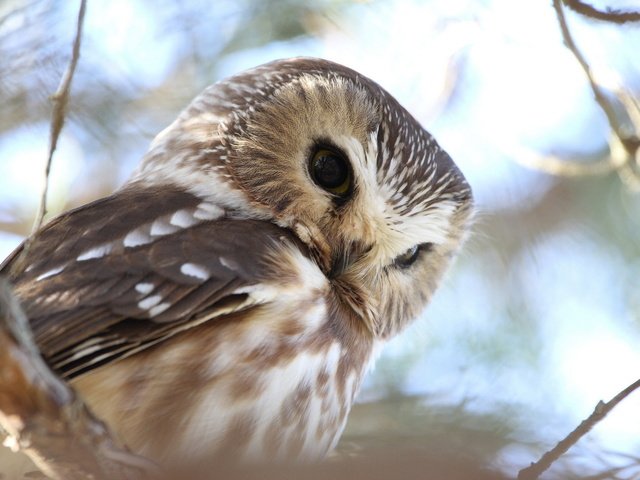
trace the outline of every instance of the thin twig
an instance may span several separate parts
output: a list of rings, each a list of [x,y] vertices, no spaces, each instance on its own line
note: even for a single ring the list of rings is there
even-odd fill
[[[47,201],[51,167],[54,153],[56,149],[59,137],[65,121],[70,93],[71,84],[80,55],[81,40],[86,8],[86,0],[80,0],[76,31],[72,49],[71,59],[62,77],[57,90],[50,98],[53,104],[51,123],[50,127],[49,150],[44,175],[44,184],[37,213],[32,228],[32,233],[25,241],[19,257],[15,261],[12,268],[15,273],[26,268],[25,262],[36,232],[41,228],[47,212]]]
[[[570,9],[587,17],[598,20],[621,24],[628,22],[633,22],[640,21],[640,12],[634,11],[628,11],[618,10],[607,7],[605,11],[599,10],[594,7],[579,0],[563,0],[563,3]]]
[[[634,161],[640,147],[639,139],[640,125],[635,123],[632,112],[628,112],[635,131],[630,134],[620,120],[612,101],[607,96],[602,88],[597,82],[590,66],[574,41],[567,23],[562,4],[572,0],[553,0],[553,4],[561,30],[564,43],[574,56],[587,76],[594,98],[606,116],[611,129],[611,136],[609,141],[610,151],[609,157],[613,167],[617,170],[620,177],[630,188],[635,188],[640,182],[640,176],[633,166]],[[624,104],[623,99],[619,99],[625,108],[629,108],[629,104]]]
[[[615,92],[617,97],[625,108],[631,122],[634,125],[640,126],[640,104],[631,92],[627,89],[623,87],[619,87]],[[636,141],[638,140],[636,137]]]
[[[47,212],[47,199],[50,173],[53,156],[56,149],[60,133],[64,125],[66,116],[71,84],[76,68],[79,59],[82,33],[86,8],[86,0],[81,0],[78,16],[75,38],[73,44],[72,51],[72,55],[66,70],[62,77],[57,90],[51,97],[53,104],[53,108],[50,132],[49,151],[45,171],[45,181],[38,210],[31,233],[35,233],[42,225],[45,216]]]
[[[555,462],[562,455],[570,448],[574,445],[623,400],[633,392],[640,387],[640,379],[638,379],[606,403],[600,401],[596,406],[592,414],[586,419],[582,421],[580,425],[562,440],[552,449],[544,454],[538,461],[521,470],[518,475],[518,480],[535,480]]]
[[[595,79],[590,66],[576,44],[570,32],[564,13],[562,5],[562,0],[552,0],[561,29],[564,43],[572,53],[584,71],[588,79],[592,91],[597,102],[604,112],[613,131],[617,136],[620,131],[621,126],[618,120],[616,112],[603,91]]]
[[[504,154],[522,166],[556,176],[569,177],[579,177],[604,175],[616,170],[617,166],[612,161],[610,155],[605,155],[604,157],[594,161],[572,161],[553,155],[543,155],[531,150],[517,146],[512,145],[508,148],[502,148]]]

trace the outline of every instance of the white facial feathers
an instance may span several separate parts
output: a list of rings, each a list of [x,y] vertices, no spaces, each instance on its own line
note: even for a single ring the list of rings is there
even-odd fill
[[[406,210],[406,197],[402,196],[401,191],[408,181],[417,182],[416,178],[409,178],[412,171],[402,168],[402,163],[392,158],[387,176],[381,176],[377,166],[378,149],[378,131],[371,133],[364,145],[356,138],[335,133],[331,137],[334,142],[348,157],[352,167],[358,188],[352,200],[350,222],[345,227],[350,229],[356,237],[360,238],[373,245],[377,259],[376,263],[387,264],[398,255],[415,245],[424,243],[441,244],[446,242],[450,234],[453,216],[458,207],[458,203],[451,199],[438,200],[446,183],[435,189],[430,185],[435,175],[435,167],[422,183],[422,189],[433,189],[432,193]]]
[[[453,162],[426,130],[381,87],[356,72],[330,62],[312,59],[296,59],[275,62],[244,73],[209,87],[186,109],[177,121],[155,141],[141,171],[146,182],[173,181],[213,205],[219,205],[233,218],[251,218],[269,221],[292,231],[309,250],[321,272],[328,278],[343,274],[343,280],[357,282],[344,290],[358,292],[358,309],[374,311],[379,295],[393,295],[397,287],[380,279],[402,254],[417,246],[428,245],[419,256],[428,258],[419,270],[396,272],[408,277],[408,281],[425,283],[426,278],[433,279],[424,296],[405,301],[424,304],[460,241],[471,209],[471,192],[464,178]],[[325,147],[338,151],[348,163],[353,182],[347,198],[336,201],[336,194],[317,184],[311,170],[313,154]],[[404,308],[398,316],[408,317]]]

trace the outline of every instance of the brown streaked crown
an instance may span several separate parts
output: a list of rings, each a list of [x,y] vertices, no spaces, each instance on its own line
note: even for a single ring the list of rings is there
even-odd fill
[[[471,190],[458,168],[436,141],[397,101],[375,82],[348,68],[325,60],[306,58],[273,61],[208,87],[153,144],[136,179],[166,172],[158,181],[171,182],[189,179],[183,186],[201,197],[211,197],[223,202],[238,215],[269,219],[286,228],[292,229],[310,249],[322,269],[345,294],[343,299],[359,311],[373,331],[390,333],[407,323],[428,300],[463,232],[472,206]],[[346,157],[353,172],[354,183],[351,197],[337,205],[334,197],[314,184],[309,174],[309,155],[319,146],[330,146]],[[429,244],[429,267],[420,289],[415,286],[417,272],[405,272],[401,275],[393,269],[393,260],[408,249],[421,244]],[[404,298],[403,292],[392,299],[386,290],[395,282],[413,292],[411,298]],[[176,175],[175,170],[189,174]]]

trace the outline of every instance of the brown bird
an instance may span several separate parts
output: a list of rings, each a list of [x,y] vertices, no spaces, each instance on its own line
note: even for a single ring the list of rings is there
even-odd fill
[[[61,215],[37,232],[26,257],[19,262],[19,248],[0,269],[9,278],[28,315],[39,348],[49,365],[78,390],[92,409],[135,451],[163,462],[228,455],[240,459],[319,459],[335,446],[344,427],[352,402],[380,346],[407,326],[424,309],[463,236],[473,203],[470,188],[460,171],[427,131],[379,85],[352,70],[325,60],[303,58],[274,61],[207,87],[154,141],[132,178],[116,193]]]

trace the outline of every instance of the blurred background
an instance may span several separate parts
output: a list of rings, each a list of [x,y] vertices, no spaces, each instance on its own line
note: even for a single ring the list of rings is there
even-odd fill
[[[340,447],[342,452],[357,454],[371,448],[415,448],[468,458],[512,475],[554,445],[593,411],[599,400],[608,400],[640,376],[640,180],[629,173],[619,175],[608,167],[610,127],[572,53],[564,47],[552,3],[539,0],[322,1],[200,0],[114,0],[88,2],[81,55],[71,92],[70,111],[53,162],[49,200],[51,215],[110,193],[128,177],[152,139],[208,84],[244,69],[284,56],[318,56],[348,65],[380,83],[424,124],[457,162],[474,189],[478,207],[475,225],[461,256],[420,321],[389,345],[362,391]],[[70,57],[79,1],[34,0],[0,0],[0,259],[8,255],[30,231],[43,184],[51,109],[48,97],[55,91]],[[624,401],[547,474],[550,478],[640,478],[640,395],[639,391]],[[570,28],[599,82],[612,94],[623,94],[630,106],[640,91],[640,23],[619,25],[589,20],[567,11]],[[595,6],[638,7],[637,0],[613,1]]]

